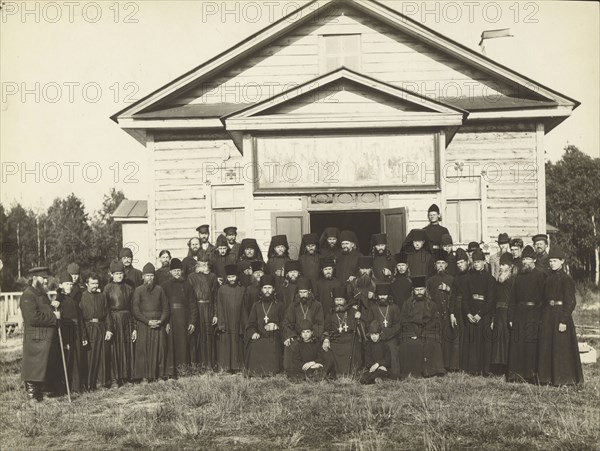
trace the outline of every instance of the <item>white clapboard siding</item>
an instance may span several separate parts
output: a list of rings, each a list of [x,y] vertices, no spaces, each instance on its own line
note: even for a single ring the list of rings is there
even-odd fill
[[[515,236],[528,236],[536,233],[538,228],[537,175],[534,171],[537,162],[535,125],[530,124],[510,123],[464,128],[458,132],[446,150],[445,159],[447,167],[457,163],[476,168],[473,173],[479,175],[485,167],[492,168],[488,174],[481,177],[485,186],[484,192],[485,220],[488,229],[484,231],[484,237],[491,240],[497,237],[498,231],[511,233]]]
[[[189,210],[185,209],[181,210],[176,210],[164,209],[161,204],[158,204],[156,211],[156,220],[159,221],[182,220],[197,220],[201,216],[194,210]]]
[[[196,228],[199,224],[212,222],[211,197],[211,184],[227,183],[221,168],[228,168],[240,163],[242,159],[232,141],[217,135],[207,134],[194,140],[182,140],[174,136],[170,141],[165,138],[155,143],[154,157],[155,221],[155,241],[156,249],[167,249],[176,251],[173,255],[185,255],[187,251],[186,243],[190,237],[197,236]]]
[[[433,96],[456,96],[457,91],[464,96],[471,95],[477,96],[514,95],[515,89],[511,86],[495,81],[487,74],[460,61],[453,60],[446,54],[382,23],[366,17],[348,7],[338,6],[334,13],[309,21],[284,37],[278,39],[219,74],[213,79],[207,80],[174,100],[174,105],[232,102],[257,102],[317,77],[321,74],[319,55],[320,35],[357,33],[361,34],[361,72],[395,85],[408,87]]]

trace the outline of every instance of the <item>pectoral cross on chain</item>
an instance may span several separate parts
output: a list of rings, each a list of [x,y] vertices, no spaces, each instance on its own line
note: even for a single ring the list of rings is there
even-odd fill
[[[343,326],[344,332],[347,332],[349,327],[347,326],[349,325],[345,324]]]
[[[388,322],[387,319],[384,319],[383,323],[384,327],[387,327],[388,326]]]
[[[269,322],[269,317],[266,315],[265,314],[264,320],[266,324]]]

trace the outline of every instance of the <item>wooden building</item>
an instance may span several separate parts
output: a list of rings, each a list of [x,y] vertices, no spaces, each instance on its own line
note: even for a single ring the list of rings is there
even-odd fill
[[[185,254],[187,238],[196,235],[195,228],[201,223],[211,224],[211,242],[225,225],[238,225],[241,237],[252,236],[266,247],[272,234],[287,234],[295,256],[301,235],[331,225],[356,230],[364,252],[372,232],[387,231],[393,252],[397,250],[408,230],[426,225],[428,205],[436,202],[442,210],[442,224],[449,228],[456,243],[493,242],[500,231],[525,238],[546,230],[544,155],[544,135],[568,117],[579,102],[525,77],[373,0],[328,0],[309,3],[114,115],[111,119],[147,148],[152,177],[148,195],[149,258],[156,258],[156,251],[166,247],[178,256]]]
[[[112,215],[114,221],[122,224],[122,247],[127,247],[131,249],[134,256],[132,263],[134,267],[142,267],[148,260],[155,261],[151,257],[150,248],[150,237],[148,231],[148,209],[146,200],[130,200],[124,199],[118,206]]]

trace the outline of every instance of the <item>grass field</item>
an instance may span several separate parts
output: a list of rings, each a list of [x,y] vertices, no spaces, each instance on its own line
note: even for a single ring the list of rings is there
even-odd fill
[[[65,398],[46,399],[43,403],[32,406],[27,404],[20,380],[20,342],[18,336],[2,346],[0,356],[0,441],[2,449],[201,449],[354,449],[358,450],[467,449],[587,450],[600,448],[600,363],[584,365],[585,384],[581,387],[558,388],[506,383],[501,377],[475,377],[454,373],[442,378],[393,381],[374,386],[363,386],[349,379],[312,384],[304,383],[292,384],[283,377],[261,379],[221,374],[189,375],[178,380],[127,386],[80,395],[70,405]],[[576,313],[588,324],[598,326],[598,309],[584,309]],[[592,339],[587,342],[600,349],[600,340]]]

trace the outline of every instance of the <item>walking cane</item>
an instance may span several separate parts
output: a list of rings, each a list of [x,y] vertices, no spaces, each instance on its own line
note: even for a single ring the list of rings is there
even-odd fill
[[[349,366],[348,370],[349,372],[349,376],[353,373],[352,366],[354,354],[356,338],[357,331],[358,329],[359,320],[360,319],[356,318],[355,323],[355,328],[354,328],[352,341],[351,352],[349,362]]]
[[[66,362],[64,350],[62,334],[61,329],[61,321],[59,318],[58,323],[58,332],[61,352],[63,367],[68,399],[69,403],[71,403],[70,387],[69,386],[67,367]],[[54,311],[57,311],[56,307]]]

